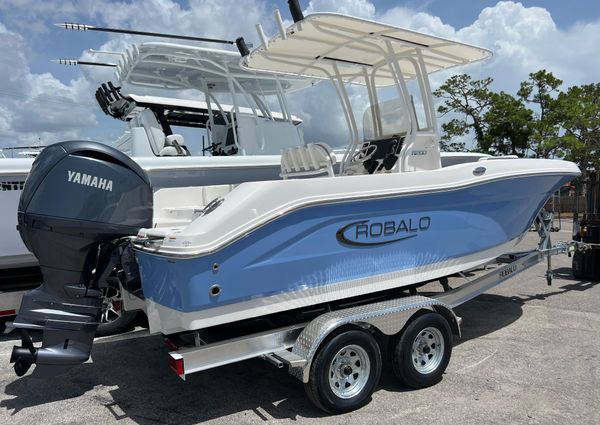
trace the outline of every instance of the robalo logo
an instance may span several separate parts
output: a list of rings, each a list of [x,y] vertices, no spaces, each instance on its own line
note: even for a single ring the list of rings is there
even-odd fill
[[[336,234],[337,240],[344,244],[352,246],[368,246],[383,245],[401,241],[417,237],[420,233],[425,232],[430,228],[432,219],[428,216],[423,216],[414,218],[403,218],[380,221],[364,220],[356,221],[348,224],[339,229]]]

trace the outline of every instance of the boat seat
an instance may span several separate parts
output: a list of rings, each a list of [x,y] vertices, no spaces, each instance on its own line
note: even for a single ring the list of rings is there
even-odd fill
[[[173,135],[166,136],[164,146],[159,152],[159,156],[191,156],[184,144],[184,139],[182,135],[176,134],[171,134]]]
[[[289,178],[310,176],[322,174],[327,174],[331,177],[335,176],[333,167],[336,162],[336,157],[332,154],[332,150],[327,144],[321,143],[313,143],[311,144],[303,145],[282,149],[281,154],[281,171],[280,176],[285,179]]]
[[[152,152],[158,156],[189,156],[189,152],[184,145],[184,140],[182,135],[174,134],[166,136],[154,113],[149,109],[144,109],[134,117],[133,127],[144,127]]]
[[[158,156],[165,145],[165,135],[153,112],[148,109],[144,109],[135,116],[135,126],[144,128],[151,148],[154,154]]]

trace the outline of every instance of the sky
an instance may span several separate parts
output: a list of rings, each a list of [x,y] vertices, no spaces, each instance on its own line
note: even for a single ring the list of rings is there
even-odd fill
[[[276,0],[0,0],[0,135],[0,147],[41,143],[46,144],[69,139],[95,140],[109,143],[122,133],[124,124],[103,115],[92,96],[99,83],[115,78],[110,71],[93,68],[61,66],[51,63],[51,59],[66,58],[114,61],[110,56],[91,55],[86,49],[121,51],[130,44],[152,40],[93,32],[72,32],[56,28],[53,23],[65,21],[124,28],[231,39],[241,35],[251,42],[258,43],[254,25],[260,22],[269,36],[277,30],[271,14],[279,7],[284,18],[291,22],[286,0]],[[488,48],[495,53],[488,61],[432,75],[432,84],[434,89],[452,74],[466,72],[474,78],[494,77],[493,89],[514,93],[529,73],[545,68],[564,81],[563,87],[600,81],[600,2],[593,0],[526,0],[520,1],[462,0],[300,0],[305,13],[324,11],[339,12],[392,24]],[[323,141],[336,145],[347,134],[339,106],[330,104],[332,89],[322,84],[291,97],[293,113],[303,119],[306,142]],[[125,86],[124,91],[145,94],[145,89]],[[353,102],[363,102],[364,95],[354,93]],[[192,98],[196,93],[186,92],[185,96]]]

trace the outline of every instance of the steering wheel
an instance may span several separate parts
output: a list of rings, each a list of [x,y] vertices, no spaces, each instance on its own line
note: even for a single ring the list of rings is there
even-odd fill
[[[369,145],[363,145],[360,150],[353,154],[350,160],[351,163],[359,162],[363,162],[368,160],[374,155],[377,150],[377,145],[367,144]]]

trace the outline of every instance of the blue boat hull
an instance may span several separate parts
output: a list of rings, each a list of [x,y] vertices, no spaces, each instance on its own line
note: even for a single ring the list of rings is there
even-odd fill
[[[419,282],[410,279],[411,270],[428,270],[430,278],[441,277],[444,269],[436,266],[457,263],[466,258],[478,258],[476,254],[517,241],[530,227],[535,216],[551,193],[573,177],[556,175],[544,175],[505,179],[454,190],[320,205],[299,209],[270,222],[222,249],[209,255],[192,258],[167,257],[139,250],[137,254],[144,296],[153,305],[169,311],[192,313],[225,307],[229,311],[235,310],[233,306],[250,302],[259,303],[272,297],[291,298],[308,290],[315,301],[319,295],[355,282],[363,282],[353,294],[368,293],[368,279],[399,273],[410,278],[399,281],[398,286]],[[210,295],[213,284],[220,287],[220,295]],[[424,276],[415,274],[414,279]]]

